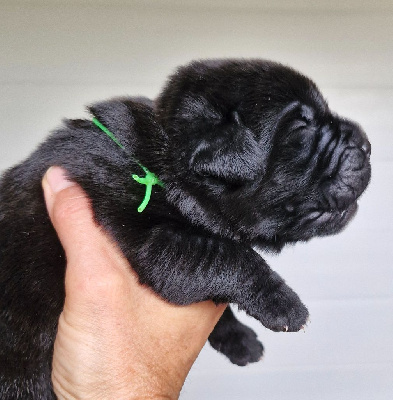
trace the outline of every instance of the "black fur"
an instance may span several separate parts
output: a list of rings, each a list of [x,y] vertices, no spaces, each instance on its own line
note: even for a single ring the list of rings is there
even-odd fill
[[[357,199],[366,187],[370,178],[370,144],[359,126],[332,113],[314,83],[292,69],[267,61],[224,60],[196,62],[181,68],[171,77],[159,98],[153,103],[145,99],[125,98],[101,102],[90,107],[91,113],[113,132],[124,146],[123,151],[89,120],[67,120],[26,161],[4,173],[0,183],[0,398],[5,399],[54,399],[50,381],[50,367],[57,320],[63,305],[65,260],[63,251],[46,213],[41,186],[42,175],[53,164],[67,169],[69,178],[80,184],[90,198],[96,220],[112,235],[139,276],[141,282],[150,286],[165,299],[176,304],[188,304],[208,299],[236,304],[268,328],[277,331],[298,331],[307,322],[308,312],[298,297],[252,248],[278,251],[286,244],[340,232],[355,213]],[[243,365],[261,359],[263,348],[251,330],[238,322],[228,308],[208,340],[213,347],[227,355],[234,364]],[[165,182],[165,188],[154,186],[151,200],[144,212],[138,214],[137,209],[144,196],[145,188],[130,177],[133,173],[144,175],[135,158]]]

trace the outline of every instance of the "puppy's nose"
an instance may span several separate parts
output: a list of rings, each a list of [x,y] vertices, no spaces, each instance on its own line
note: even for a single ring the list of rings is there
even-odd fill
[[[368,139],[366,134],[361,127],[354,123],[348,123],[348,120],[346,125],[345,123],[344,125],[344,129],[350,132],[349,142],[353,143],[356,146],[360,149],[361,149],[364,154],[369,157],[371,154],[371,145]]]
[[[371,145],[364,131],[360,128],[355,130],[354,131],[353,136],[358,136],[353,140],[357,146],[359,146],[362,151],[369,157],[370,157],[371,153]]]
[[[364,153],[368,156],[372,155],[371,154],[371,145],[370,143],[366,138],[361,147],[361,148]]]

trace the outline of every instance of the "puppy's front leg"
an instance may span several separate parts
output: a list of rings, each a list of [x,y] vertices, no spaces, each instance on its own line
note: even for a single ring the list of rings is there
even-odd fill
[[[266,327],[275,331],[298,331],[305,325],[309,313],[294,291],[288,287],[280,276],[270,269],[263,259],[251,248],[233,241],[211,236],[209,237],[180,226],[160,225],[144,233],[140,232],[139,240],[141,244],[129,258],[142,283],[146,283],[164,298],[171,302],[184,305],[209,299],[219,302],[235,303],[249,314],[257,319]]]

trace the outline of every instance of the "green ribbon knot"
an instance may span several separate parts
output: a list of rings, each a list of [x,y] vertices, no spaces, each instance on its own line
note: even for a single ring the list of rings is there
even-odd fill
[[[133,179],[139,183],[142,184],[146,185],[145,197],[144,198],[142,202],[138,208],[138,212],[142,212],[146,207],[150,199],[152,191],[152,186],[157,184],[162,187],[164,187],[164,185],[155,174],[151,172],[145,167],[141,165],[140,165],[146,174],[145,177],[139,177],[138,175],[134,174],[132,176]]]

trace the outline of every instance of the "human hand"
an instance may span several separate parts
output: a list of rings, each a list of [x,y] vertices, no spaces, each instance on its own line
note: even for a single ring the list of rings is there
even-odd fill
[[[226,306],[218,305],[208,301],[188,306],[177,306],[164,301],[149,288],[139,284],[137,276],[117,246],[105,232],[95,223],[87,196],[78,185],[65,180],[64,171],[57,167],[51,167],[43,179],[43,188],[49,215],[66,253],[67,265],[65,282],[66,297],[63,311],[60,316],[54,348],[52,379],[54,390],[59,399],[177,399],[185,379],[192,365]]]

